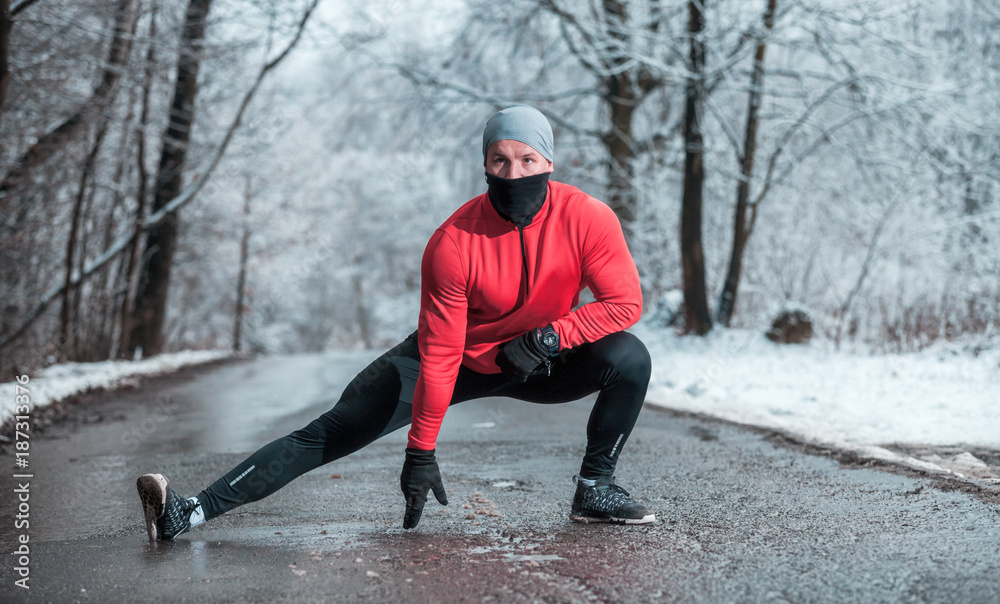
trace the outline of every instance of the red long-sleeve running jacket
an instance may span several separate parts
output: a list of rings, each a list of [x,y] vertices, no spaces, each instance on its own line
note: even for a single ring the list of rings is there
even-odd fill
[[[642,304],[638,270],[627,248],[619,221],[609,206],[569,185],[549,181],[546,202],[522,232],[497,212],[485,193],[462,205],[430,238],[423,256],[418,342],[422,361],[413,401],[412,421],[407,446],[422,450],[433,450],[443,418],[450,402],[459,368],[462,364],[475,371],[488,374],[500,372],[495,362],[499,345],[532,329],[551,324],[559,335],[561,348],[571,348],[629,327],[640,318]],[[596,300],[577,308],[582,288],[589,287]]]

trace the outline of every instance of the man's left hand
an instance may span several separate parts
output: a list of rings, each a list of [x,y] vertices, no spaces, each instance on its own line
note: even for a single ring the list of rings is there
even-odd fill
[[[526,381],[529,376],[544,363],[550,359],[549,351],[542,342],[542,328],[536,328],[525,333],[520,336],[501,345],[495,362],[504,374],[521,382]]]

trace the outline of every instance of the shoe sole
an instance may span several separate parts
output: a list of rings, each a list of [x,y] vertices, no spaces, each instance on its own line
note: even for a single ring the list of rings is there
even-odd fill
[[[589,517],[571,513],[569,518],[573,521],[583,523],[601,523],[620,524],[633,525],[655,523],[655,514],[648,514],[640,519],[634,518],[598,517]]]
[[[168,480],[160,474],[148,474],[140,477],[137,481],[137,488],[143,508],[147,531],[150,541],[155,542],[158,538],[157,520],[162,514],[166,504]]]

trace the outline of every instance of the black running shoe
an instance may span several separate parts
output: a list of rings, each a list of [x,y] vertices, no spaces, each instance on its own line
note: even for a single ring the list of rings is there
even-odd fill
[[[655,515],[644,506],[634,501],[626,490],[615,483],[614,477],[596,479],[594,486],[587,486],[581,482],[579,476],[574,476],[574,481],[577,485],[570,516],[571,520],[586,523],[643,524],[655,522]]]
[[[147,530],[150,541],[161,540],[170,540],[190,529],[190,517],[193,511],[197,508],[197,504],[179,496],[168,486],[168,480],[160,474],[147,474],[140,477],[137,481],[137,487],[144,512]]]

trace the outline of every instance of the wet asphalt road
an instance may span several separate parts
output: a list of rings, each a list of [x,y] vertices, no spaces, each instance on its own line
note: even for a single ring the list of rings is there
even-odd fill
[[[30,528],[16,529],[12,449],[0,454],[0,601],[90,601],[665,602],[1000,602],[1000,507],[961,492],[938,490],[928,478],[912,478],[875,470],[842,468],[834,460],[774,446],[761,435],[741,428],[644,409],[619,466],[619,482],[659,514],[655,526],[624,527],[574,524],[568,520],[572,480],[582,454],[589,402],[549,406],[494,399],[465,403],[449,411],[438,445],[439,457],[450,506],[429,502],[418,530],[403,532],[398,473],[403,459],[404,429],[356,454],[306,475],[267,500],[248,505],[167,543],[148,544],[134,487],[137,475],[159,470],[182,495],[193,495],[261,444],[301,426],[326,409],[358,367],[357,356],[331,355],[262,359],[183,370],[174,376],[146,380],[138,390],[89,396],[61,423],[47,428],[31,440]],[[29,591],[15,586],[19,556],[13,555],[22,534],[29,536]]]

